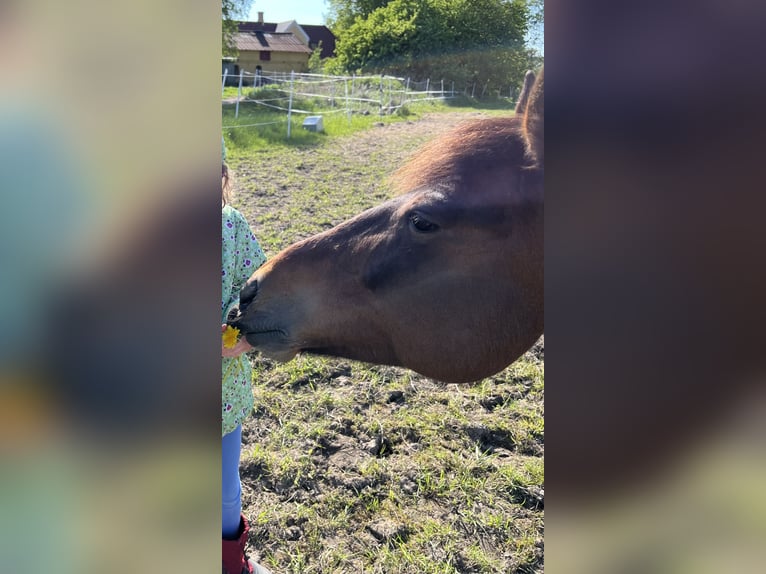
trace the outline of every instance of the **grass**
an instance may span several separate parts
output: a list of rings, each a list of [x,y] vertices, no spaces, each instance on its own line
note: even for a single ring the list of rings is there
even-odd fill
[[[239,93],[238,86],[225,86],[222,95],[222,99],[229,99],[238,97]],[[243,95],[247,90],[243,86]]]
[[[533,571],[541,566],[542,510],[528,505],[518,493],[544,485],[544,468],[540,451],[529,452],[527,425],[542,428],[542,367],[529,356],[498,376],[471,387],[444,387],[403,370],[314,357],[300,357],[290,363],[277,365],[258,359],[255,389],[257,416],[249,430],[243,462],[244,483],[256,491],[251,505],[256,534],[253,541],[277,572],[476,572]],[[369,534],[369,526],[388,521],[396,534],[381,542]],[[366,449],[380,435],[389,439],[390,449],[375,456]],[[505,399],[488,412],[486,398],[498,396]],[[492,433],[504,429],[515,438],[507,443]],[[403,404],[389,402],[396,392],[403,392]],[[476,428],[488,429],[484,434],[473,433]]]
[[[293,113],[290,122],[291,138],[287,138],[288,119],[286,111],[272,109],[253,102],[241,102],[239,108],[239,115],[235,118],[235,105],[224,105],[222,109],[222,125],[228,148],[234,152],[244,153],[272,147],[302,147],[323,145],[329,140],[369,129],[377,124],[386,124],[417,119],[425,114],[451,111],[460,112],[482,110],[486,113],[506,113],[516,105],[508,99],[481,101],[463,96],[452,99],[415,102],[407,104],[390,113],[381,114],[378,106],[371,106],[348,113],[343,110],[341,100],[336,107],[328,107],[325,101],[308,98],[296,98],[293,102],[293,109],[308,111],[323,117],[324,133],[307,131],[302,125],[307,114]],[[288,106],[284,92],[265,88],[246,92],[246,97],[260,100],[271,105]],[[224,97],[236,97],[237,88],[225,88]]]
[[[244,510],[253,523],[250,541],[254,556],[275,572],[447,574],[543,571],[544,471],[544,351],[541,345],[502,372],[470,386],[442,385],[408,370],[305,355],[282,365],[254,355],[255,416],[245,424],[242,466]],[[506,106],[486,112],[465,101],[462,106],[433,105],[413,107],[409,125],[390,117],[385,126],[333,131],[331,122],[325,135],[312,134],[300,144],[234,139],[230,148],[237,190],[234,204],[244,212],[270,257],[294,241],[323,230],[389,197],[386,176],[445,122],[456,122],[465,115],[510,113]]]

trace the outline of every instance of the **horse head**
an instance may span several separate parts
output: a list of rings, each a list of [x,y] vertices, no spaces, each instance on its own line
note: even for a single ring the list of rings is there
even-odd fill
[[[445,382],[470,382],[488,376],[507,366],[532,346],[543,332],[543,114],[542,73],[538,75],[523,115],[480,120],[464,124],[425,146],[393,177],[392,184],[399,193],[394,198],[324,232],[286,248],[257,271],[242,290],[240,314],[232,323],[243,331],[248,341],[268,356],[287,361],[300,352],[339,356],[375,363],[403,366]]]

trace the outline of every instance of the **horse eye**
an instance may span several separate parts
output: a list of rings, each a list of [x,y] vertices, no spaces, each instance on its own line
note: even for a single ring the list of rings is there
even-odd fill
[[[438,225],[429,221],[425,219],[420,215],[415,213],[410,216],[410,224],[414,231],[421,233],[428,233],[433,232],[439,229]]]

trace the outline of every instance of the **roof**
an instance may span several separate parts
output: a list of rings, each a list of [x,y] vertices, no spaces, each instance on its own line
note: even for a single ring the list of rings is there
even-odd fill
[[[252,32],[240,32],[234,34],[234,44],[239,51],[265,51],[284,52],[305,53],[310,54],[312,50],[297,39],[292,33]]]
[[[322,58],[334,56],[336,40],[336,38],[330,29],[323,25],[300,25],[309,36],[311,42],[318,45],[320,41],[322,45],[321,56]]]
[[[316,46],[321,42],[322,46],[321,57],[324,58],[333,56],[335,51],[336,38],[330,29],[323,25],[305,25],[299,24],[309,37],[311,45]],[[276,32],[277,28],[279,24],[267,22],[262,23],[254,22],[239,22],[238,27],[240,32],[253,32],[257,31],[266,32]]]
[[[309,45],[310,43],[310,39],[308,35],[298,23],[294,20],[291,20],[280,23],[277,25],[276,32],[281,33],[285,33],[290,32],[300,39],[304,44]]]

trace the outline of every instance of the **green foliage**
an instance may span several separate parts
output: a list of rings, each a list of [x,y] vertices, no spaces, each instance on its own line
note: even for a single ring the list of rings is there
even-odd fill
[[[335,59],[329,65],[333,72],[378,72],[420,78],[437,78],[458,83],[494,81],[498,85],[520,82],[525,71],[531,67],[533,55],[523,44],[531,22],[530,8],[527,0],[392,0],[366,14],[363,10],[355,11],[353,20],[346,16],[342,19],[343,25],[335,29],[338,36]],[[358,6],[356,2],[344,2],[343,10]]]
[[[308,61],[308,66],[309,72],[314,73],[319,73],[323,72],[324,64],[321,57],[322,47],[322,42],[320,41],[316,48],[313,51]]]
[[[233,35],[237,30],[236,19],[245,17],[251,7],[253,0],[222,0],[222,56],[236,56],[236,50],[232,43]]]
[[[417,38],[418,30],[423,24],[418,21],[421,15],[416,2],[409,0],[395,0],[384,7],[376,10],[365,18],[359,17],[340,37],[336,46],[338,65],[347,70],[373,70],[382,69],[386,62],[414,52],[416,47],[413,41]]]
[[[351,26],[357,17],[365,18],[377,9],[385,6],[391,0],[326,0],[329,6],[330,12],[328,20],[330,26],[337,33]]]
[[[528,43],[530,48],[538,52],[542,53],[542,49],[544,45],[544,0],[528,0],[530,11],[530,27],[528,33]]]

